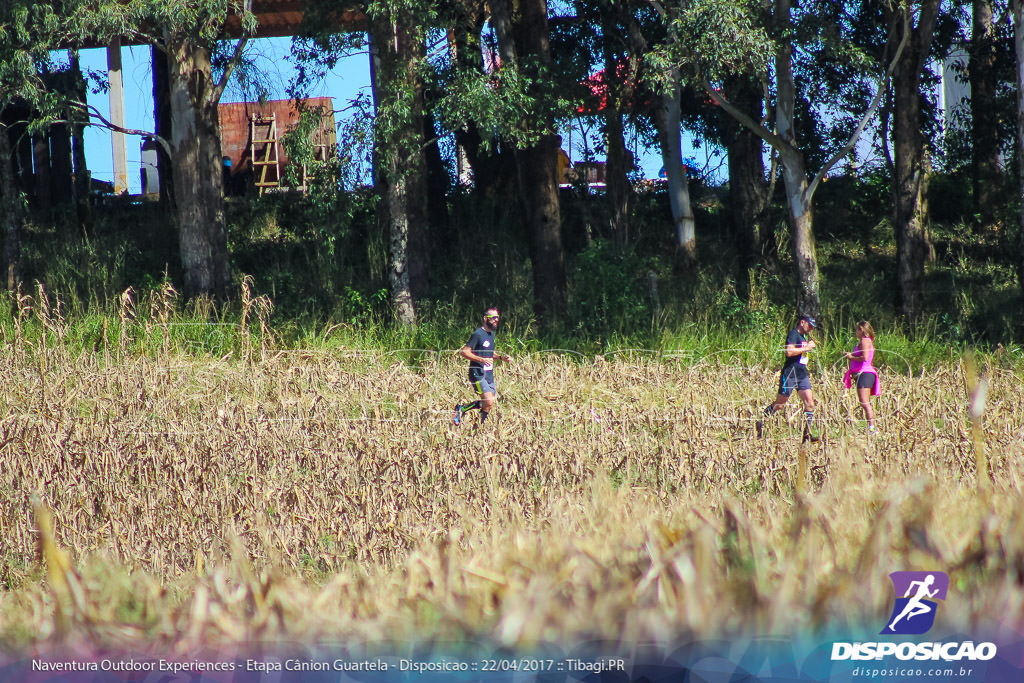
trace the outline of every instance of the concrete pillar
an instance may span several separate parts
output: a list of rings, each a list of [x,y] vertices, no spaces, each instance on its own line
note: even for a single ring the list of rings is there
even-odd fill
[[[126,126],[120,40],[115,38],[107,49],[108,73],[109,81],[110,120],[113,125],[123,128]],[[126,135],[114,129],[112,133],[112,145],[114,172],[114,193],[118,195],[129,192],[129,184],[127,166]]]

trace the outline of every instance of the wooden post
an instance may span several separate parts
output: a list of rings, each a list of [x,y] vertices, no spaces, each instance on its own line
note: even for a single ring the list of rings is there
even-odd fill
[[[116,37],[107,49],[110,111],[110,122],[124,129],[126,123],[125,114],[120,40]],[[127,193],[129,189],[127,167],[126,138],[124,133],[114,130],[112,134],[112,147],[114,171],[114,193],[118,195]]]

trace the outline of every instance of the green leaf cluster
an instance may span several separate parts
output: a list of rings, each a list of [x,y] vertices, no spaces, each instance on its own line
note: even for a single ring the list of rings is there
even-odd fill
[[[676,2],[668,7],[664,20],[668,28],[668,40],[647,59],[655,73],[664,77],[670,68],[677,68],[689,80],[719,82],[729,76],[741,74],[765,77],[769,74],[776,46],[770,35],[765,17],[759,3],[741,0],[697,0]]]
[[[440,122],[450,130],[461,128],[472,120],[482,130],[491,134],[482,139],[482,148],[491,149],[497,140],[518,148],[534,145],[542,136],[555,133],[555,129],[545,123],[554,119],[554,112],[566,110],[568,103],[549,88],[543,76],[547,73],[547,69],[537,68],[538,77],[526,76],[523,71],[513,66],[503,66],[498,74],[493,75],[476,72],[462,72],[455,74],[444,85],[441,96],[436,102],[436,113]]]

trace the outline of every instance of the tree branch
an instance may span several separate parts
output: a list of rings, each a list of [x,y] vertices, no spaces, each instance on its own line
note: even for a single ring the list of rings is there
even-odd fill
[[[649,4],[659,15],[663,19],[667,18],[667,13],[663,5],[657,0],[647,0],[647,4]]]
[[[769,104],[772,100],[769,86],[766,79],[761,79],[762,90],[764,106],[764,113],[760,123],[765,126],[767,122],[774,117],[772,109]]]
[[[904,33],[895,53],[879,83],[878,88],[866,112],[861,118],[846,144],[829,159],[819,170],[806,189],[806,196],[812,196],[817,186],[827,174],[829,170],[853,149],[868,122],[875,114],[887,90],[887,86],[907,44],[910,32],[909,27],[909,20],[905,15],[904,22]]]
[[[118,132],[129,135],[137,135],[150,138],[159,143],[167,155],[171,157],[171,148],[169,142],[162,137],[152,132],[143,130],[125,128],[112,123],[108,120],[93,106],[77,101],[69,101],[70,105],[80,110],[91,118],[94,117],[102,123],[102,127]],[[81,124],[81,121],[71,120],[55,120],[53,123]],[[91,122],[86,125],[95,126],[99,125]]]
[[[211,92],[211,101],[215,103],[219,102],[234,70],[241,61],[245,46],[252,35],[247,30],[239,39],[235,46],[235,50],[231,58],[227,64],[220,80],[214,87]],[[244,13],[251,13],[252,9],[252,0],[244,0],[243,9]],[[244,28],[244,22],[242,24]]]
[[[129,28],[125,31],[125,35],[132,38],[142,44],[145,44],[157,47],[159,49],[164,50],[163,46],[160,45],[158,38],[152,35],[141,32],[133,28]]]
[[[920,73],[926,64],[929,52],[929,47],[937,21],[942,0],[925,0],[922,4],[917,29],[913,31],[914,49],[917,55],[916,66],[916,73]],[[909,24],[905,30],[908,34],[911,30]]]
[[[729,101],[722,92],[714,88],[708,80],[702,78],[701,85],[710,97],[730,115],[742,125],[760,137],[773,147],[782,152],[792,148],[785,140],[762,124],[756,121],[745,112]]]

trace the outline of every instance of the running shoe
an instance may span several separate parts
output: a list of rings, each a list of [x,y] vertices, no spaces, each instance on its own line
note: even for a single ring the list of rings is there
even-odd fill
[[[461,423],[462,409],[462,404],[456,404],[452,416],[452,420],[453,424],[458,425]]]
[[[814,434],[809,430],[805,430],[803,436],[803,442],[817,443],[821,440],[820,436]]]

